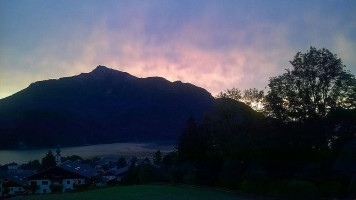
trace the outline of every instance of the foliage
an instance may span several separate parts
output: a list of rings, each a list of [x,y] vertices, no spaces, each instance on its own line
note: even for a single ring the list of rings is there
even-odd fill
[[[62,191],[62,185],[52,185],[54,184],[50,185],[51,193],[61,193]]]
[[[164,168],[168,168],[172,167],[176,165],[178,160],[178,156],[177,151],[172,151],[174,152],[171,152],[165,155],[162,160],[162,165]]]
[[[48,151],[48,152],[44,158],[42,158],[42,163],[41,161],[42,167],[42,169],[45,169],[56,166],[55,157],[52,152],[53,151]]]
[[[121,168],[126,166],[127,164],[127,162],[125,158],[121,157],[120,157],[117,162],[117,168]]]
[[[153,160],[155,165],[156,165],[160,166],[162,163],[162,152],[161,154],[160,150],[157,150],[155,153]]]
[[[174,164],[166,164],[170,168],[172,184],[181,183],[216,186],[242,190],[247,192],[277,195],[287,193],[309,194],[322,193],[316,186],[324,182],[333,175],[333,166],[345,144],[349,141],[353,140],[356,126],[355,115],[356,110],[333,110],[326,117],[286,123],[280,120],[266,117],[250,108],[246,105],[231,99],[220,98],[215,100],[214,110],[207,114],[203,122],[198,124],[191,117],[187,122],[186,126],[179,141],[177,152],[178,158]],[[335,186],[336,189],[329,193],[336,195],[344,194],[346,190],[337,191],[339,186]],[[344,181],[340,187],[344,188],[348,185]],[[174,159],[175,152],[171,155]]]
[[[73,161],[82,161],[83,159],[83,158],[77,155],[70,155],[72,156],[68,156],[64,158],[62,158],[63,162],[68,161],[66,160]]]
[[[240,189],[245,192],[249,193],[258,194],[267,192],[267,190],[265,182],[262,182],[257,180],[253,180],[247,179],[248,180],[244,180],[241,184]]]
[[[161,180],[160,173],[159,169],[158,169],[154,166],[150,164],[144,164],[139,167],[139,172],[138,177],[140,185],[141,184],[145,184],[155,182],[157,182]]]
[[[317,187],[312,182],[308,181],[290,181],[287,186],[288,188],[288,192],[292,194],[305,194],[316,193],[317,191]]]
[[[137,157],[133,157],[130,162],[130,164],[127,171],[124,175],[122,179],[122,183],[125,185],[139,184],[139,180],[138,173],[139,175],[139,170],[136,166],[137,161]]]
[[[327,182],[323,182],[319,187],[319,192],[324,196],[332,196],[336,194],[341,194],[345,193],[345,189],[346,189],[342,184],[337,181],[325,181]]]
[[[244,90],[243,99],[242,101],[252,108],[257,111],[263,111],[264,95],[265,97],[264,92],[263,90],[259,90],[255,88],[252,88]]]
[[[238,89],[234,87],[235,88],[225,90],[224,92],[220,92],[217,96],[217,98],[228,98],[233,99],[237,101],[239,101],[242,97],[241,91]]]
[[[334,54],[327,49],[317,49],[314,47],[310,47],[310,50],[305,53],[298,52],[291,62],[293,68],[285,73],[276,77],[271,78],[268,85],[270,89],[266,97],[265,107],[269,115],[284,120],[302,120],[306,119],[326,116],[329,111],[336,108],[354,109],[356,106],[356,80],[354,76],[345,70],[341,60]]]
[[[30,182],[32,183],[27,186],[28,188],[32,193],[33,195],[36,191],[37,189],[38,191],[39,187],[35,182]]]
[[[40,164],[39,160],[35,160],[31,161],[31,160],[26,164],[21,165],[21,168],[25,170],[39,170],[41,167],[41,162]]]
[[[246,89],[243,93],[238,89],[234,87],[235,88],[225,90],[224,92],[220,92],[216,97],[217,98],[227,98],[232,99],[238,101],[244,102],[244,103],[252,108],[257,111],[263,111],[264,97],[264,92],[263,90],[259,90],[255,88]]]
[[[195,118],[190,117],[187,122],[184,130],[180,138],[178,146],[178,150],[180,159],[191,161],[198,160],[202,155],[202,151],[204,151],[203,147],[200,147],[201,144],[204,143],[203,138],[200,137],[203,136],[199,134],[197,125],[194,119]]]

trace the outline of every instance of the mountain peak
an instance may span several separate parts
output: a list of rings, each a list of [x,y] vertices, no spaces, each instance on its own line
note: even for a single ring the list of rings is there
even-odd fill
[[[126,72],[124,72],[110,68],[109,68],[105,66],[99,65],[93,70],[89,73],[91,75],[98,79],[105,79],[109,77],[113,77],[128,78],[133,78],[135,77],[131,75]]]
[[[116,70],[106,67],[107,66],[98,65],[92,72],[92,73],[96,73],[109,72],[115,71]]]

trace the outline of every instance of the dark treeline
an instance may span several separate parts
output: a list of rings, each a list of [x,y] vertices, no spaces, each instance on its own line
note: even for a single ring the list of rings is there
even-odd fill
[[[178,148],[178,158],[182,165],[190,164],[194,179],[193,184],[216,186],[221,186],[253,193],[295,193],[302,192],[342,194],[346,194],[351,178],[335,173],[334,166],[345,144],[353,139],[355,134],[356,114],[355,110],[334,111],[326,117],[319,119],[307,120],[303,122],[294,122],[284,123],[279,120],[264,117],[260,114],[248,109],[245,105],[230,99],[216,99],[216,111],[208,115],[202,125],[197,125],[192,118],[187,122],[187,126],[180,140]],[[335,126],[340,127],[336,132]]]
[[[159,171],[151,165],[141,165],[136,168],[136,177],[150,171],[155,174],[151,176],[153,181],[169,180],[173,183],[177,183],[221,187],[242,191],[255,194],[284,195],[291,197],[300,197],[331,196],[343,197],[355,194],[355,183],[352,183],[355,175],[355,169],[348,171],[341,171],[335,168],[337,161],[351,169],[355,163],[355,159],[342,163],[340,156],[346,144],[355,140],[356,128],[356,81],[354,76],[347,71],[339,58],[326,49],[318,50],[312,47],[306,54],[298,53],[291,63],[294,68],[279,76],[271,78],[267,94],[256,89],[241,91],[235,88],[222,92],[215,101],[212,111],[206,114],[203,122],[198,124],[193,118],[189,119],[178,143],[177,150],[163,157]],[[136,178],[136,183],[140,183],[140,179]],[[132,167],[131,175],[135,174]]]

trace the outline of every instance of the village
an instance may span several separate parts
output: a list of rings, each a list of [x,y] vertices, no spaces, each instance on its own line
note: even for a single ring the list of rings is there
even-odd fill
[[[135,167],[143,164],[151,162],[149,158],[141,159],[134,157],[127,161],[126,158],[121,157],[118,159],[107,157],[96,158],[85,160],[78,156],[62,157],[61,155],[61,151],[58,147],[54,156],[50,150],[42,160],[42,165],[48,157],[54,157],[55,165],[44,169],[42,168],[38,170],[32,169],[30,165],[37,165],[30,161],[28,164],[20,165],[14,162],[1,166],[0,171],[0,199],[6,199],[13,196],[41,194],[58,193],[87,189],[104,187],[110,185],[118,185],[122,182],[122,178],[131,166]],[[161,155],[159,149],[156,154],[159,158]]]

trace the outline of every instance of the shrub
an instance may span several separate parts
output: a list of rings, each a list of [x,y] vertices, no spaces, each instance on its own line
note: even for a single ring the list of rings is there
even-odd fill
[[[317,187],[312,182],[306,181],[290,181],[288,184],[288,192],[292,194],[310,194],[317,193]]]
[[[62,192],[62,185],[50,185],[51,193],[58,193]]]
[[[343,194],[341,193],[345,192],[345,185],[344,187],[341,183],[334,181],[329,181],[324,183],[319,186],[319,193],[324,196],[333,196]]]
[[[271,181],[270,183],[269,181],[268,188],[268,192],[270,195],[277,196],[283,194],[285,194],[288,190],[287,183],[289,182],[285,181]]]
[[[245,179],[240,185],[240,189],[245,192],[249,193],[258,194],[266,192],[268,188],[266,186],[266,181],[257,180],[253,179]]]

